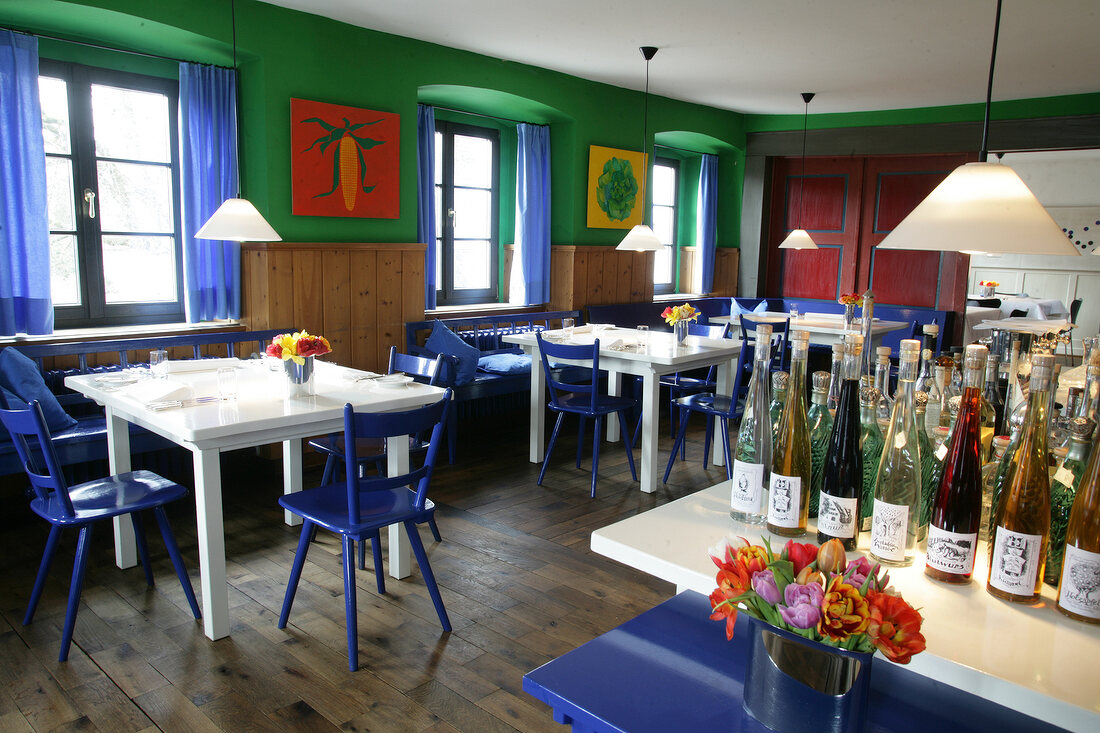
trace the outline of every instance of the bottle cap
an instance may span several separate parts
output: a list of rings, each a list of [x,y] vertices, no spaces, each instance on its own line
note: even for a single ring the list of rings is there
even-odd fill
[[[876,354],[880,360],[885,357],[887,360],[891,355],[892,351],[891,347],[887,346],[880,346],[876,348]]]
[[[877,406],[880,396],[880,390],[875,387],[864,386],[859,389],[859,398],[861,406]]]
[[[863,344],[863,335],[859,333],[849,332],[843,335],[843,345],[846,353],[851,354],[857,354],[861,353]]]
[[[948,398],[948,409],[953,418],[955,417],[959,411],[961,406],[961,395],[958,395]]]
[[[773,390],[786,390],[789,382],[789,373],[784,371],[772,372],[772,384]]]
[[[756,333],[758,339],[765,337],[771,338],[772,333],[772,328],[771,324],[765,323],[759,323],[756,327]]]
[[[922,327],[922,333],[929,335],[938,335],[939,331],[939,326],[935,323],[931,323],[929,324],[924,324]]]
[[[916,360],[919,356],[921,352],[919,340],[913,339],[904,339],[900,342],[899,351],[900,360]]]
[[[918,412],[919,411],[925,410],[928,402],[928,394],[924,391],[916,391],[914,395],[915,406]]]
[[[834,357],[834,358],[838,356],[843,354],[844,350],[844,345],[843,341],[839,341],[832,344],[831,347]]]
[[[1037,354],[1032,357],[1031,364],[1031,390],[1040,389],[1045,390],[1049,388],[1049,384],[1054,370],[1054,356],[1049,354]]]
[[[936,426],[934,429],[934,433],[937,438],[941,440],[946,437],[950,430],[947,426]]]
[[[812,375],[812,387],[814,392],[823,392],[827,393],[829,389],[831,381],[831,374],[827,371],[815,371]]]
[[[988,355],[988,348],[977,343],[966,346],[964,361],[964,365],[965,369],[984,369]]]
[[[808,348],[809,338],[809,332],[802,330],[791,331],[791,340],[794,348],[800,348],[804,349]]]
[[[1087,441],[1090,437],[1094,428],[1094,421],[1086,417],[1077,417],[1069,420],[1069,431],[1072,438],[1082,441]]]

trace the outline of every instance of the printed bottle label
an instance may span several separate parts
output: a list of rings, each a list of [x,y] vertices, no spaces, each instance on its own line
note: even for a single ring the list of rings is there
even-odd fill
[[[875,498],[873,507],[870,550],[878,558],[893,561],[903,561],[905,557],[907,539],[909,507],[904,505],[894,505]]]
[[[767,522],[778,527],[791,528],[799,528],[799,523],[801,492],[801,478],[781,475],[773,471],[770,478],[769,504]]]
[[[1100,619],[1100,563],[1100,553],[1089,552],[1068,544],[1066,544],[1058,600],[1058,605],[1070,612],[1090,618]]]
[[[821,491],[817,523],[818,531],[828,536],[842,539],[855,538],[859,521],[857,513],[857,499],[836,497]]]
[[[1068,488],[1072,489],[1074,482],[1074,474],[1070,469],[1063,465],[1054,473],[1053,480],[1061,483]]]
[[[995,539],[990,571],[989,585],[1008,594],[1034,596],[1043,536],[1019,533],[997,525],[995,529]]]
[[[735,460],[733,464],[732,475],[731,507],[733,511],[749,514],[760,515],[762,508],[764,465],[760,464],[749,463]]]
[[[977,533],[957,533],[942,529],[930,524],[928,528],[926,558],[926,565],[933,569],[952,574],[966,575],[972,573],[976,555]]]

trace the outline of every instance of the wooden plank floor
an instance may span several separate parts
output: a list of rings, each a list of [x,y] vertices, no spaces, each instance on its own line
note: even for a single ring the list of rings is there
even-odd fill
[[[536,486],[538,466],[527,462],[526,414],[514,413],[463,422],[458,465],[438,467],[431,492],[444,542],[434,543],[426,527],[422,531],[454,631],[443,634],[418,569],[404,582],[386,577],[386,595],[377,594],[372,570],[357,572],[360,671],[348,673],[339,542],[322,533],[309,555],[287,630],[275,628],[298,533],[281,522],[281,466],[243,451],[223,457],[231,636],[211,643],[192,617],[155,528],[149,536],[157,586],[146,588],[140,568],[115,568],[110,533],[105,526],[96,532],[69,662],[56,662],[76,536],[65,537],[33,624],[23,627],[22,618],[48,528],[12,489],[3,490],[9,508],[0,520],[0,731],[467,731],[472,733],[567,730],[553,722],[548,708],[522,692],[523,673],[578,646],[673,595],[674,587],[590,552],[590,531],[725,479],[724,469],[701,469],[702,428],[689,431],[689,462],[679,462],[668,484],[645,496],[630,479],[622,445],[604,443],[596,499],[589,499],[588,451],[580,470],[574,467],[576,424],[568,425],[542,487]],[[193,504],[180,501],[169,514],[196,587],[198,565]],[[671,445],[667,431],[660,444],[665,460]],[[320,479],[315,467],[306,474],[306,486]]]

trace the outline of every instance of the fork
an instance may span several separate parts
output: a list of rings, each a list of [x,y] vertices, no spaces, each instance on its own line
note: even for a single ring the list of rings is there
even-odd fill
[[[222,398],[218,396],[203,396],[205,397],[190,398],[178,400],[168,400],[150,403],[146,406],[151,410],[156,411],[180,407],[187,407],[214,402],[221,401]]]

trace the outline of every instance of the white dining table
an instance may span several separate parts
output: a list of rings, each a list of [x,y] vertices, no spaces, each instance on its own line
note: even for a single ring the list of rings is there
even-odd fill
[[[840,342],[845,332],[842,314],[810,313],[795,317],[787,314],[773,312],[745,313],[746,319],[765,323],[786,321],[790,322],[789,331],[801,330],[809,332],[811,344],[827,346]],[[880,346],[883,336],[887,333],[909,327],[910,323],[902,321],[881,320],[876,318],[873,322],[871,331],[872,347]],[[735,329],[738,325],[738,319],[727,316],[711,316],[709,322],[718,324],[731,323]],[[861,321],[856,318],[855,327],[861,329]]]
[[[1000,298],[1001,302],[999,308],[1002,314],[1007,317],[1011,316],[1012,312],[1019,310],[1026,311],[1025,317],[1038,320],[1065,318],[1069,317],[1069,312],[1062,301],[1055,299],[1010,296]]]
[[[228,636],[230,627],[220,465],[220,453],[278,442],[283,443],[284,494],[302,490],[302,439],[343,430],[343,408],[348,402],[358,410],[381,412],[415,408],[438,400],[445,390],[418,383],[393,387],[362,379],[367,373],[319,361],[315,365],[315,395],[290,399],[283,397],[285,377],[281,365],[275,362],[276,372],[268,368],[267,360],[249,360],[236,368],[238,397],[157,410],[149,408],[150,383],[139,380],[132,385],[123,384],[115,372],[112,376],[88,374],[66,377],[65,385],[103,405],[106,412],[109,462],[112,474],[131,470],[128,423],[136,424],[189,450],[193,457],[201,597],[204,632],[211,640]],[[165,382],[193,398],[218,397],[217,372],[212,370],[170,374]],[[389,574],[398,579],[411,574],[411,551],[399,525],[389,526]],[[122,569],[136,564],[137,556],[131,523],[114,520],[116,563]],[[409,470],[408,438],[403,436],[387,440],[387,472],[393,476]],[[300,519],[285,511],[285,522],[300,525]]]
[[[608,372],[609,394],[620,395],[622,374],[642,376],[641,437],[641,454],[638,467],[640,487],[646,493],[655,493],[660,469],[658,462],[658,437],[660,377],[680,371],[717,366],[717,392],[731,396],[737,359],[742,347],[740,339],[716,339],[688,336],[683,344],[677,345],[671,332],[649,332],[644,347],[637,347],[642,337],[638,330],[588,324],[577,328],[566,343],[591,345],[598,337],[600,341],[600,368]],[[535,334],[531,332],[505,335],[502,340],[518,346],[531,356],[530,461],[537,464],[543,460],[545,441],[546,382]],[[608,420],[608,440],[629,439],[633,436],[620,436],[617,421]],[[715,465],[726,465],[721,441],[715,441],[712,456]],[[560,331],[543,331],[544,338],[563,339],[564,333]]]

